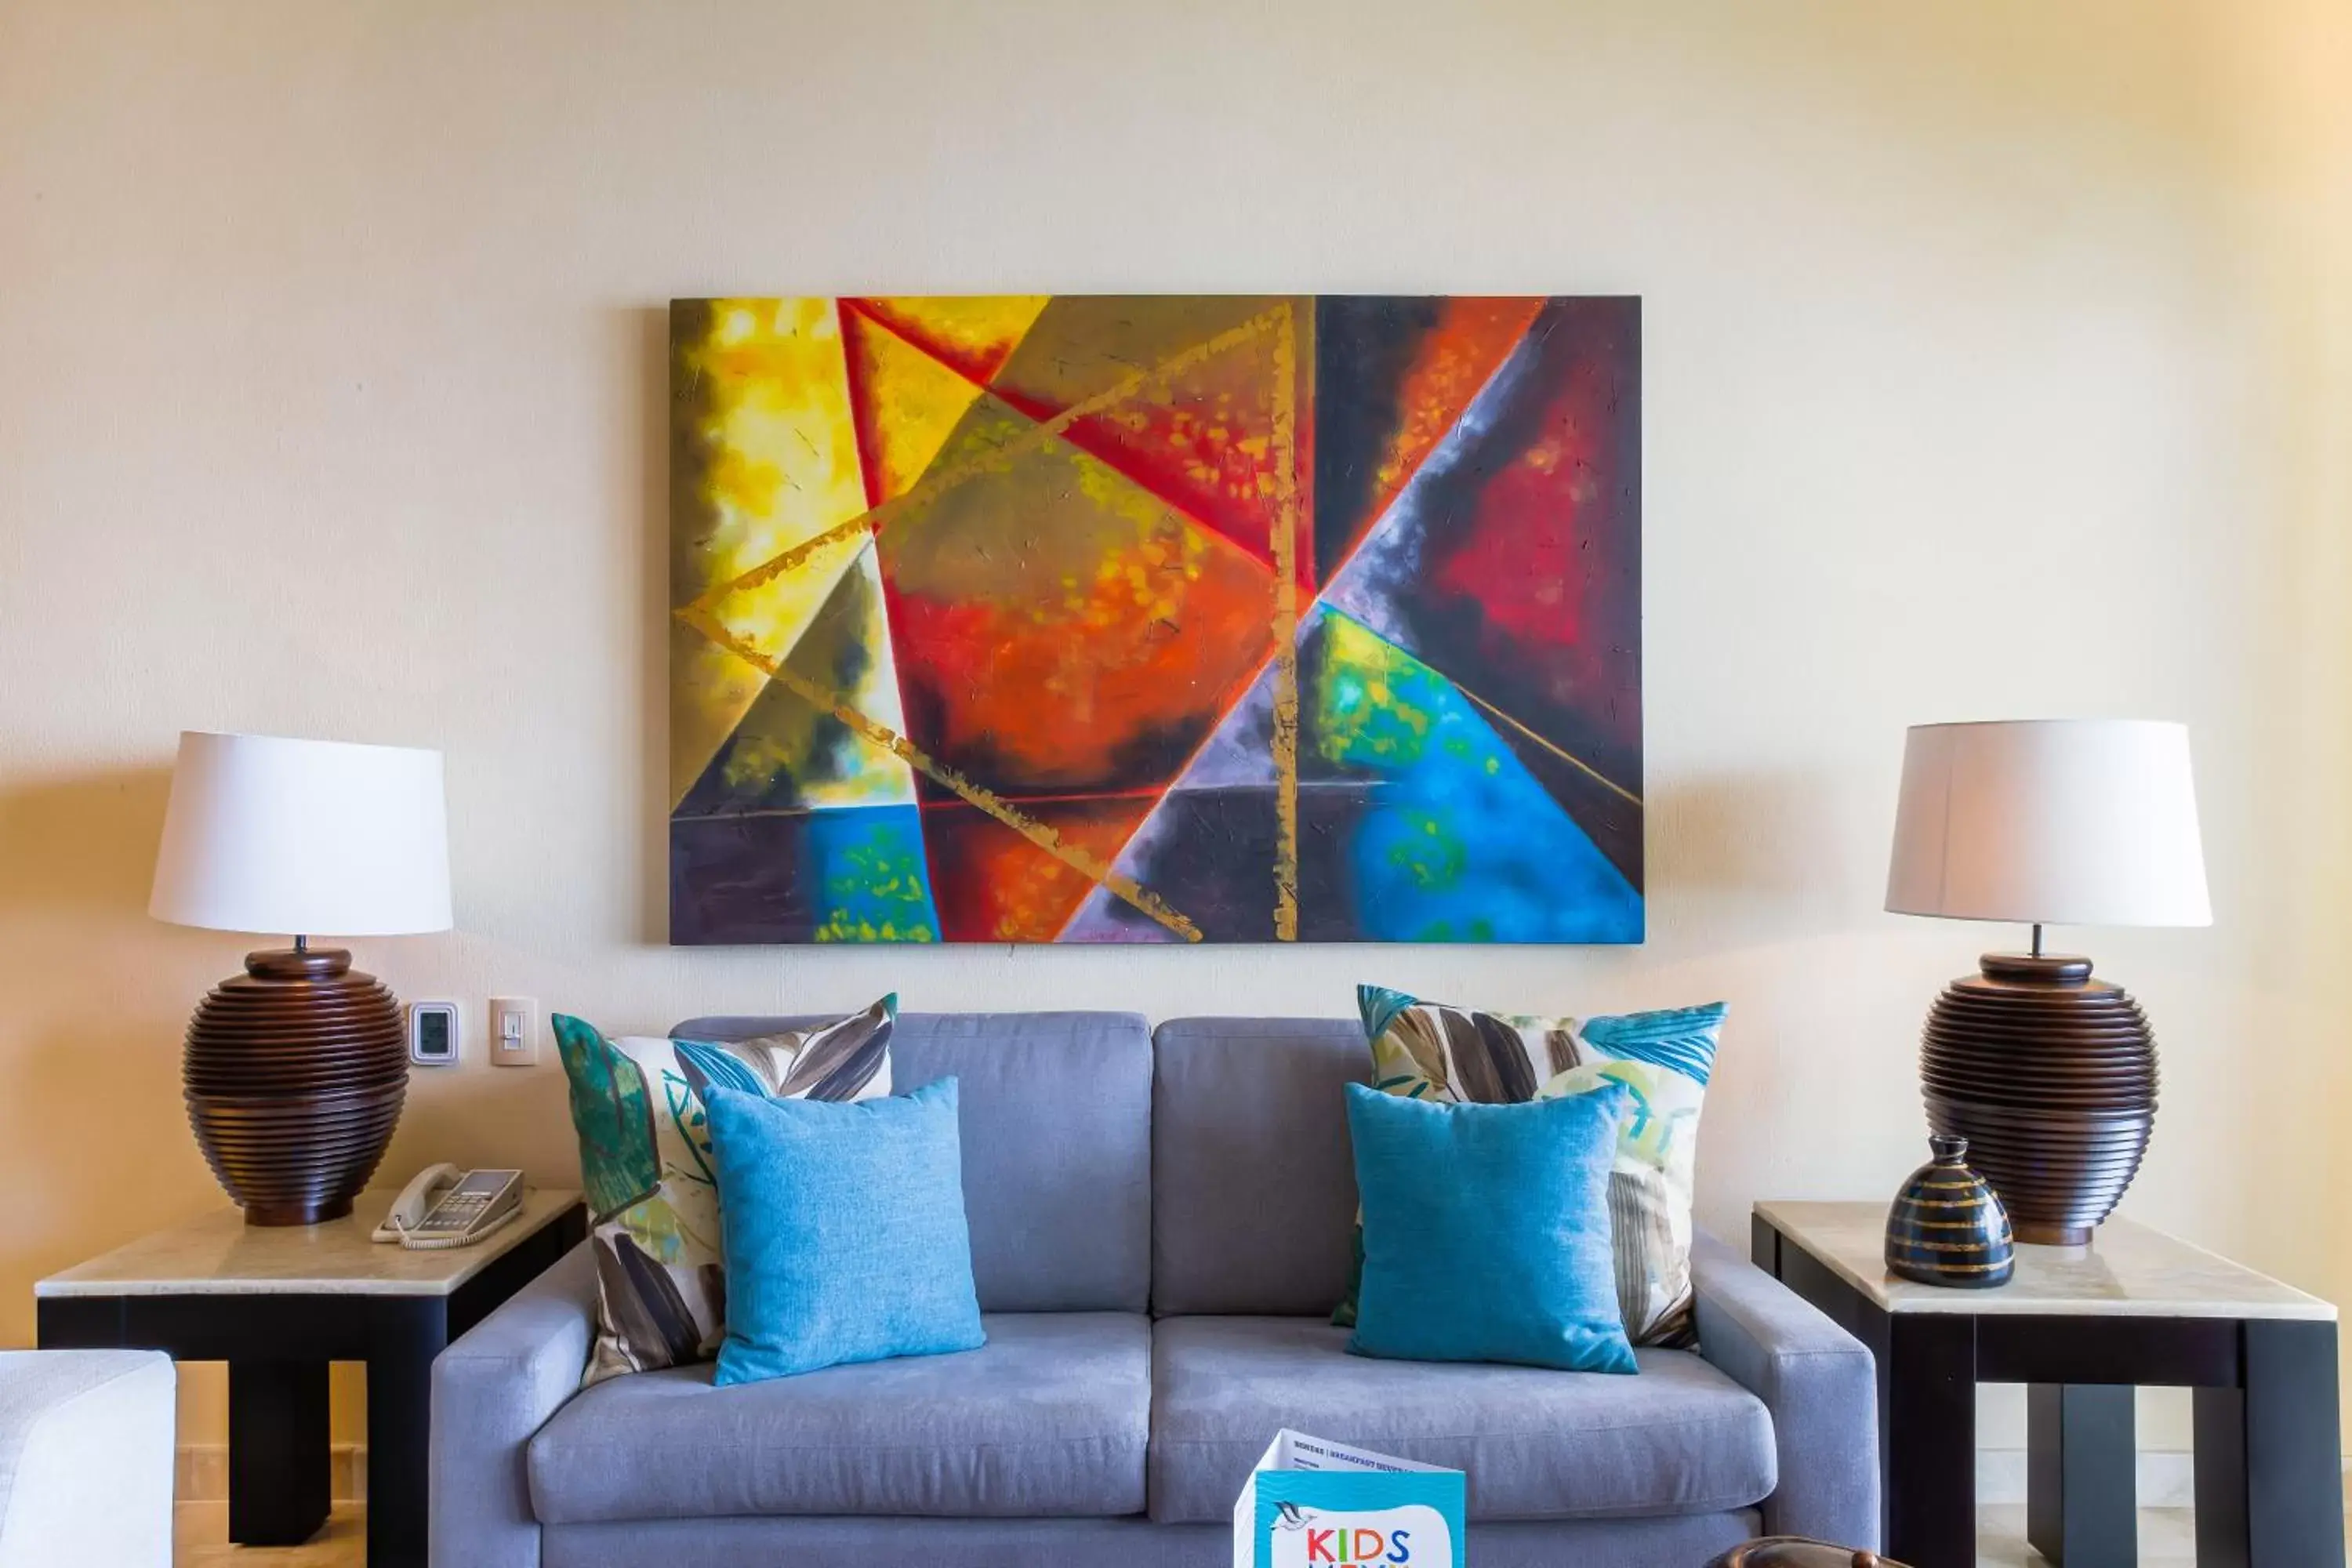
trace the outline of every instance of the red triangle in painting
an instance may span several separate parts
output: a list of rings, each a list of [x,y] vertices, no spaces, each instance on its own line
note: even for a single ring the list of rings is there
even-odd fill
[[[1331,580],[1517,347],[1546,301],[1538,298],[1463,296],[1433,300],[1438,318],[1402,361],[1382,365],[1379,384],[1393,398],[1378,430],[1354,428],[1358,407],[1332,410],[1341,465],[1360,468],[1320,500],[1326,510],[1343,514],[1318,517],[1316,530],[1325,582]]]
[[[1078,419],[1066,429],[1065,437],[1272,569],[1276,559],[1274,534],[1280,496],[1270,431],[1238,422],[1223,426],[1207,424],[1179,405],[1136,404]],[[1311,594],[1314,584],[1312,550],[1312,419],[1302,415],[1296,422],[1292,552],[1295,580]]]
[[[1313,438],[1311,307],[1302,300],[1201,298],[1057,300],[992,382],[992,391],[1035,419],[1050,419],[1172,359],[1187,358],[1181,367],[1068,425],[1064,437],[1269,567],[1276,558],[1273,531],[1285,499],[1282,420],[1287,416],[1297,581],[1311,589]],[[1278,386],[1286,335],[1292,385]]]

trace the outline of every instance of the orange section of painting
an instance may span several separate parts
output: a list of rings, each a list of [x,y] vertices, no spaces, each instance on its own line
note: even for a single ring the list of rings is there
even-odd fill
[[[934,805],[924,811],[924,836],[935,889],[952,889],[940,903],[940,920],[947,940],[985,942],[1052,942],[1096,884],[1096,880],[992,818],[963,805]],[[1156,803],[1148,794],[1131,797],[1028,803],[1027,812],[1055,831],[1063,844],[1076,847],[1106,865],[1113,861]]]
[[[1001,760],[991,772],[1010,788],[1078,786],[1118,776],[1122,750],[1179,728],[1206,729],[1242,675],[1253,674],[1270,647],[1262,574],[1245,579],[1224,563],[1212,590],[1195,594],[1183,623],[1162,617],[1157,634],[1136,639],[1119,621],[1120,606],[1133,600],[1127,578],[1185,570],[1172,562],[1202,553],[1172,521],[1168,531],[1136,546],[1092,584],[1070,618],[1044,626],[1018,607],[901,598],[897,612],[900,637],[936,662],[942,674],[962,669],[970,677],[961,689],[939,689],[941,725],[935,744],[953,757],[984,750]],[[1167,747],[1171,763],[1189,753],[1190,746]]]
[[[909,724],[919,742],[993,790],[1012,795],[1123,789],[1168,779],[1271,648],[1272,575],[1261,563],[1089,455],[1060,441],[1033,447],[902,510],[877,533]],[[1006,450],[1030,421],[992,396],[981,399],[942,458]]]

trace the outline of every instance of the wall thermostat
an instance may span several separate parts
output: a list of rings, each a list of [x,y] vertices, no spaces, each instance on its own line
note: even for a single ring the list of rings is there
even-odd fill
[[[407,1042],[410,1059],[420,1066],[455,1066],[460,1058],[461,1031],[459,1005],[449,1001],[417,1001],[407,1005]]]

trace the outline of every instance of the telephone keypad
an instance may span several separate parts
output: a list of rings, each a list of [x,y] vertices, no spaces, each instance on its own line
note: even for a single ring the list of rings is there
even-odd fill
[[[419,1227],[420,1231],[429,1233],[461,1231],[467,1228],[480,1217],[489,1200],[487,1195],[456,1194],[445,1199]]]

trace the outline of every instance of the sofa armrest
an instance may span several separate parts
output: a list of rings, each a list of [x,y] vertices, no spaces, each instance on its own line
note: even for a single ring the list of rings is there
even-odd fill
[[[0,1352],[0,1568],[47,1568],[57,1563],[103,1563],[111,1568],[168,1568],[172,1556],[176,1373],[171,1359],[159,1352],[130,1350]]]
[[[541,1531],[531,1507],[526,1468],[527,1443],[550,1416],[578,1391],[593,1337],[597,1282],[589,1244],[578,1246],[439,1354],[432,1370],[429,1538],[431,1563],[446,1568],[540,1568]]]
[[[1761,1398],[1770,1413],[1777,1454],[1779,1484],[1762,1506],[1765,1532],[1803,1535],[1875,1551],[1881,1537],[1881,1504],[1875,1365],[1868,1348],[1805,1300],[1710,1236],[1695,1236],[1692,1257],[1697,1331],[1703,1357]]]

